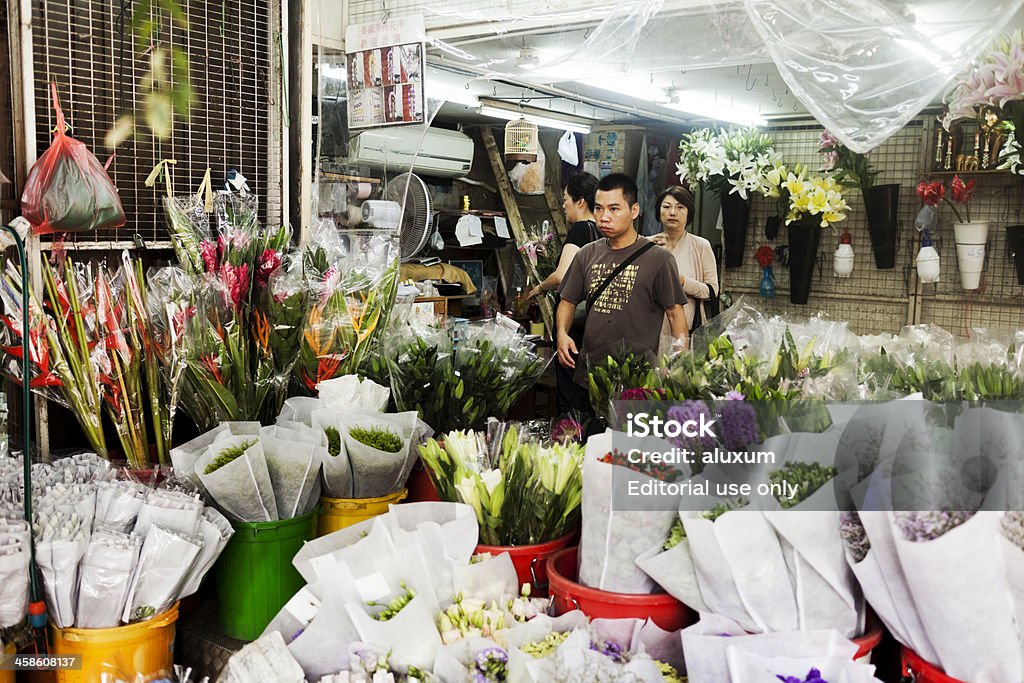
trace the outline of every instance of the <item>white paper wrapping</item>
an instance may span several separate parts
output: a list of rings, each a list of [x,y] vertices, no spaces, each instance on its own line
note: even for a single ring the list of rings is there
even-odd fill
[[[308,512],[312,493],[316,487],[320,476],[320,470],[326,451],[321,439],[314,440],[314,432],[299,432],[274,426],[261,428],[259,435],[272,485],[279,519],[290,519]]]
[[[232,436],[220,440],[211,445],[195,465],[203,485],[223,511],[238,521],[245,522],[264,522],[277,520],[277,507],[266,461],[259,440],[246,436]],[[209,474],[204,473],[207,467],[225,448],[253,442],[241,456]]]
[[[76,628],[111,628],[120,626],[123,612],[140,553],[140,541],[139,536],[108,532],[95,532],[90,541],[81,565]]]
[[[126,601],[122,619],[126,623],[145,620],[160,615],[172,605],[198,556],[201,549],[201,540],[189,538],[155,525],[150,531],[143,544],[134,578]]]

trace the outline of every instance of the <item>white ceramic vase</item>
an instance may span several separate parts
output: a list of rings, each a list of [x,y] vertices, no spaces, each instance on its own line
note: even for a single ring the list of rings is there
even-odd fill
[[[854,252],[851,244],[840,244],[834,253],[833,258],[833,267],[834,273],[837,277],[844,278],[849,277],[853,271],[854,267]]]

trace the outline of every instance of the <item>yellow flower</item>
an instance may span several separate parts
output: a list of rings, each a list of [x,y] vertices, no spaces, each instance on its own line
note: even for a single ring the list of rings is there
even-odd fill
[[[805,180],[791,173],[787,176],[787,180],[784,184],[785,189],[793,196],[804,194],[807,190]]]
[[[808,211],[812,214],[824,213],[829,205],[829,200],[827,192],[821,187],[816,187],[806,198]]]

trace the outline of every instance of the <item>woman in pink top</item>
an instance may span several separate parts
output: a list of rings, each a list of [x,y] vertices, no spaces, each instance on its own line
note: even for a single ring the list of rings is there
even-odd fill
[[[691,192],[680,186],[670,186],[658,196],[655,206],[659,209],[660,220],[664,231],[652,237],[652,241],[670,251],[676,260],[682,286],[688,298],[684,311],[689,329],[693,330],[698,304],[703,312],[704,302],[712,297],[712,287],[716,296],[719,292],[719,287],[716,261],[710,242],[706,239],[688,232],[686,228],[691,221],[695,212],[695,202]],[[662,336],[671,336],[667,318],[663,325]]]

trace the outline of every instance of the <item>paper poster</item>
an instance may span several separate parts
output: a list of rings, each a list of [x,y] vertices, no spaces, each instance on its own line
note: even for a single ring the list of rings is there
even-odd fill
[[[497,236],[506,239],[510,238],[507,222],[505,218],[499,216],[494,218],[494,223]]]
[[[350,129],[424,123],[425,109],[423,80],[424,68],[424,25],[422,17],[408,17],[386,22],[349,25],[346,31],[346,63],[348,74],[348,124]]]

